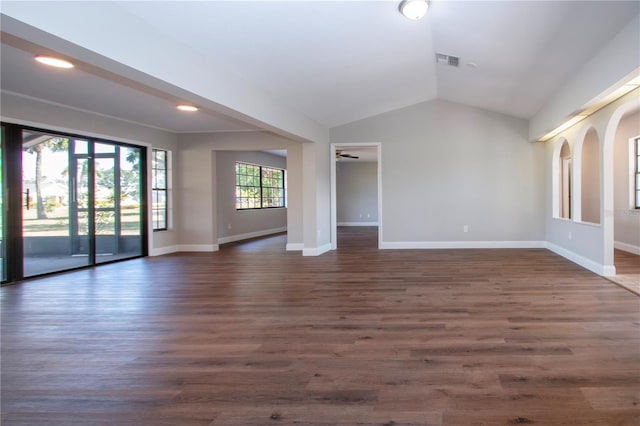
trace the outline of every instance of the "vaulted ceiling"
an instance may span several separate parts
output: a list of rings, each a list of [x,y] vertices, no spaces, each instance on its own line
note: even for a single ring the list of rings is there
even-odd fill
[[[399,13],[397,1],[128,1],[106,2],[2,2],[1,90],[177,132],[235,131],[277,127],[290,114],[327,128],[435,98],[445,99],[526,119],[531,118],[567,80],[626,24],[640,12],[640,1],[432,1],[425,20],[409,21]],[[58,52],[81,64],[71,71],[52,70],[35,63],[32,56],[43,51]],[[178,113],[173,106],[183,100],[204,106],[197,114]],[[436,52],[461,58],[458,68],[436,61]],[[274,112],[274,120],[251,111],[246,105],[257,105]],[[226,90],[242,94],[245,103],[232,104]],[[103,44],[82,43],[83,32]],[[151,75],[145,66],[152,63],[160,71]],[[57,22],[46,21],[56,6]],[[82,50],[63,48],[64,42],[78,45]],[[21,21],[23,16],[35,17],[27,25]]]

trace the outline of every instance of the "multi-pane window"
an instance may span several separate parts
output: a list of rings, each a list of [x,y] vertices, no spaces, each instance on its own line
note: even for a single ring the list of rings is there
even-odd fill
[[[634,172],[635,182],[635,208],[640,210],[640,138],[635,139],[635,168]]]
[[[285,170],[238,162],[236,162],[236,210],[249,209],[274,208],[285,207]]]
[[[167,151],[156,149],[152,149],[152,214],[153,230],[166,230],[168,227],[168,187],[167,183],[168,167],[168,158]]]

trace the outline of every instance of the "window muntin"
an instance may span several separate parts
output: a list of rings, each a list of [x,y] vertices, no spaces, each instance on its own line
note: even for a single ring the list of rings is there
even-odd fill
[[[285,208],[285,170],[239,162],[236,162],[236,210],[255,209],[278,208]]]
[[[168,155],[166,150],[154,149],[152,151],[152,222],[154,231],[167,230],[168,228],[168,187],[167,183],[168,167]]]

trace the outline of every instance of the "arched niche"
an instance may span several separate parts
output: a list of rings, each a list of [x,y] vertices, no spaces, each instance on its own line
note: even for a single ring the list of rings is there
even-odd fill
[[[554,218],[558,218],[571,219],[572,215],[572,210],[571,206],[572,194],[571,165],[572,161],[571,154],[571,149],[568,142],[565,138],[560,138],[555,142],[554,147],[552,167],[553,203],[552,201],[553,211],[552,213]]]
[[[601,201],[600,197],[601,189],[601,167],[600,142],[598,134],[595,128],[591,127],[585,135],[581,148],[582,152],[580,165],[581,181],[581,197],[579,201],[581,204],[581,221],[586,222],[600,224]]]

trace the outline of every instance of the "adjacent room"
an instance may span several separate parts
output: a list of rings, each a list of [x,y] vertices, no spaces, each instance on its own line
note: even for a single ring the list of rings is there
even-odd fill
[[[3,1],[0,5],[0,356],[0,420],[3,425],[511,425],[637,425],[640,421],[640,1],[453,1],[449,0],[311,1]]]

